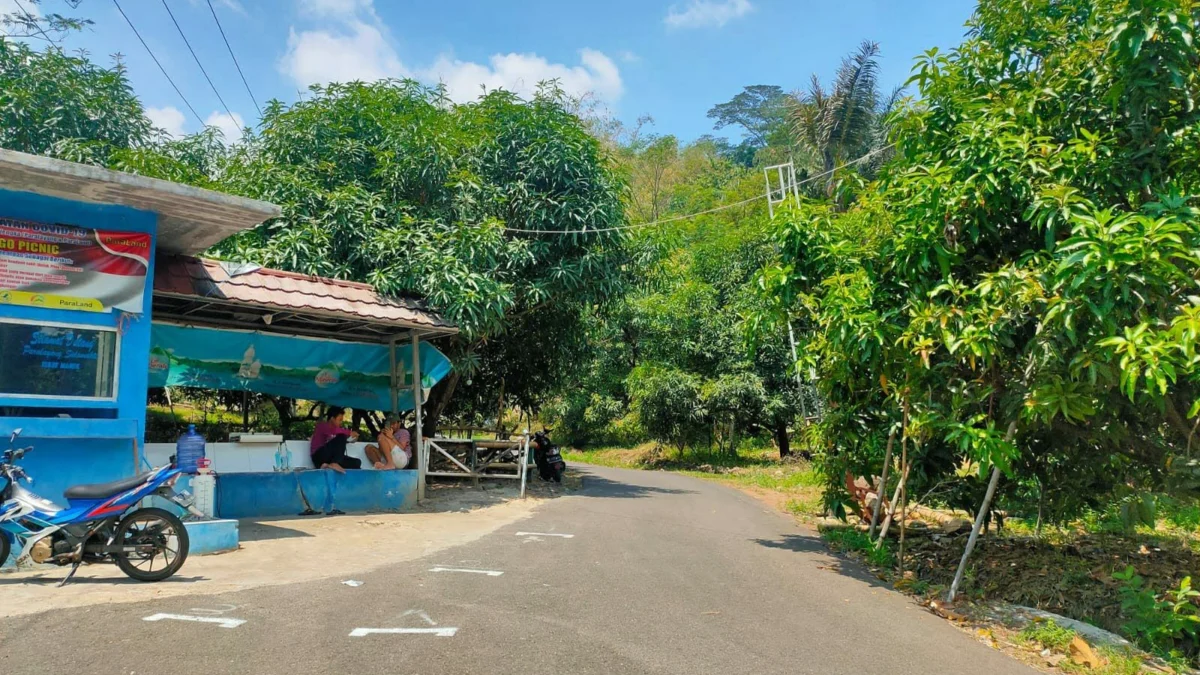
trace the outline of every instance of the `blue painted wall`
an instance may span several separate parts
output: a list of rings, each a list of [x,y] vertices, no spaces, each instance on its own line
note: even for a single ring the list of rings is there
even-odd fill
[[[335,508],[345,511],[397,511],[416,504],[417,471],[350,471],[343,475],[327,470],[310,470],[297,472],[221,474],[217,478],[217,511],[220,518],[238,518],[294,516],[305,508],[300,496],[300,488],[314,509],[322,512]]]
[[[0,409],[11,406],[27,408],[23,417],[0,416],[0,430],[4,447],[13,428],[23,428],[23,445],[34,445],[36,449],[21,464],[36,481],[32,489],[50,500],[62,503],[62,491],[71,485],[116,480],[136,473],[134,442],[141,443],[144,435],[151,321],[150,312],[155,259],[151,257],[144,297],[145,314],[128,319],[120,340],[118,392],[116,402],[58,402],[0,395]],[[0,216],[118,231],[156,234],[157,215],[121,206],[87,204],[28,193],[0,190]],[[62,322],[111,327],[118,326],[120,312],[100,313],[0,305],[0,317],[34,321]],[[30,408],[46,410],[44,418]],[[69,414],[71,419],[57,419],[59,413]]]

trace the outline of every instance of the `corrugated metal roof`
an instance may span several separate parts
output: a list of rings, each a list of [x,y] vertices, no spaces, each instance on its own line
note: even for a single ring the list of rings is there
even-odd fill
[[[0,149],[0,188],[92,203],[121,205],[156,213],[158,217],[157,247],[170,253],[193,255],[200,253],[232,235],[280,215],[281,209],[274,204],[180,184],[47,157]]]
[[[413,298],[397,298],[381,296],[371,285],[299,274],[252,266],[237,267],[213,260],[160,254],[156,262],[154,294],[252,307],[269,310],[361,322],[378,326],[384,325],[444,333],[457,333],[456,327],[436,313],[426,309],[420,300]]]

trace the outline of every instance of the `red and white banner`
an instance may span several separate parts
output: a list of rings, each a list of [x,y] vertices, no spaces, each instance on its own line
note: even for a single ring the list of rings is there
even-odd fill
[[[115,232],[0,218],[0,305],[7,304],[101,312],[116,310],[142,314],[144,293],[151,252],[151,235],[144,233]]]

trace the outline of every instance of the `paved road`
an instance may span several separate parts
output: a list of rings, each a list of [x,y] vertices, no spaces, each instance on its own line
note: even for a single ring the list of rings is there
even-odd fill
[[[0,621],[0,673],[143,673],[184,672],[300,675],[313,673],[402,674],[719,673],[857,675],[866,671],[880,650],[887,650],[889,675],[966,674],[1029,675],[1031,670],[986,647],[825,552],[818,540],[751,498],[724,487],[672,474],[587,468],[584,491],[546,503],[530,518],[478,541],[425,559],[396,564],[359,577],[366,585],[352,589],[339,578],[211,596],[180,597],[151,602],[64,610]],[[143,621],[156,613],[242,619],[237,628],[173,620]],[[357,628],[457,629],[451,638],[428,634],[349,634]],[[504,572],[502,576],[429,570],[436,565]],[[531,536],[521,531],[574,536]]]

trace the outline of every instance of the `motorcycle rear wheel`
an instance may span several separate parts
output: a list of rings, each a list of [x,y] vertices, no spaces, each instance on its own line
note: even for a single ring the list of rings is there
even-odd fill
[[[122,546],[153,543],[155,547],[153,554],[149,556],[139,554],[117,553],[113,554],[116,563],[123,573],[137,581],[148,582],[162,581],[174,575],[182,566],[187,558],[189,547],[189,537],[183,522],[172,513],[158,508],[138,509],[128,515],[117,524],[115,543]],[[166,563],[156,570],[156,562]]]
[[[553,480],[558,483],[562,483],[563,476],[565,472],[565,465],[556,465],[553,470]]]
[[[7,561],[10,554],[11,544],[6,534],[0,531],[0,567]]]

